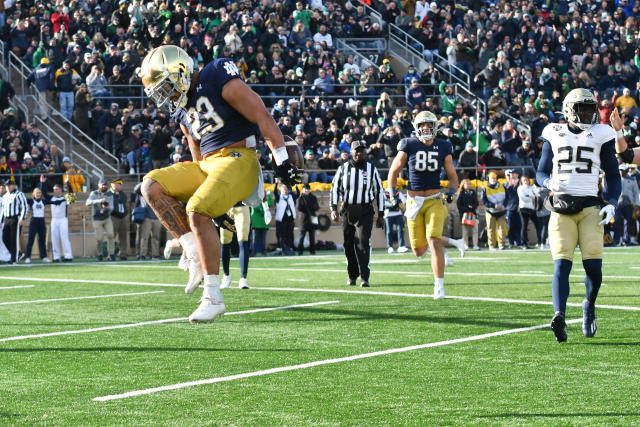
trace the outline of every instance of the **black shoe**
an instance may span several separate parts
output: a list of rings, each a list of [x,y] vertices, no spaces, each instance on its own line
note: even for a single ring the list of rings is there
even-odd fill
[[[69,263],[73,261],[73,259],[71,258],[63,258],[62,262],[64,262]],[[59,260],[58,261],[59,263]]]
[[[356,280],[352,279],[348,279],[347,284],[349,286],[356,286]]]
[[[109,261],[116,261],[116,256],[114,255],[110,255],[109,257]]]
[[[97,259],[99,262],[103,261],[103,257],[104,256],[100,255],[98,257],[97,255]]]
[[[361,287],[370,287],[370,283],[369,285],[368,281],[362,280],[360,284]]]
[[[555,337],[558,342],[563,342],[567,341],[567,327],[564,314],[560,312],[557,312],[552,319],[550,326],[554,333]]]
[[[144,256],[138,256],[137,258],[138,260],[142,260],[142,261],[146,260],[146,257]]]
[[[582,329],[584,337],[590,338],[595,336],[597,328],[595,310],[595,304],[591,304],[588,300],[585,299],[582,304],[583,310],[583,320]]]
[[[126,261],[127,259],[127,257],[125,256],[120,256],[120,260],[122,261]]]
[[[60,263],[61,261],[58,257],[57,259],[53,259],[53,261],[51,262],[56,263]]]

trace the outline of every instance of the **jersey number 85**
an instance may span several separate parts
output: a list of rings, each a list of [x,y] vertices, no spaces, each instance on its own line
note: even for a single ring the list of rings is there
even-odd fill
[[[433,172],[438,170],[438,153],[431,151],[427,152],[423,151],[418,151],[415,156],[415,170],[421,172],[426,171]]]

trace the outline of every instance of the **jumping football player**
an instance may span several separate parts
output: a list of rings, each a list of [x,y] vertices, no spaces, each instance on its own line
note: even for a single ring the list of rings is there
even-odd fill
[[[257,189],[260,170],[255,150],[257,134],[261,132],[275,159],[275,172],[288,186],[300,181],[300,171],[289,160],[282,134],[259,96],[242,81],[239,69],[231,59],[219,58],[206,65],[201,71],[195,70],[193,61],[183,49],[173,45],[164,45],[150,51],[142,62],[140,75],[146,93],[158,106],[169,110],[187,138],[194,162],[177,164],[150,172],[143,178],[142,193],[162,223],[180,242],[189,260],[190,279],[184,291],[191,293],[198,287],[204,276],[204,290],[200,305],[189,317],[190,322],[209,322],[226,310],[219,286],[220,242],[211,220],[224,214],[238,202],[249,198]],[[180,203],[186,203],[186,209]]]
[[[391,166],[388,178],[388,192],[392,195],[396,193],[397,178],[407,162],[409,166],[409,177],[408,194],[405,215],[407,219],[410,240],[413,252],[418,257],[424,254],[428,245],[431,252],[431,263],[434,276],[434,299],[445,298],[444,281],[445,256],[443,245],[451,244],[459,249],[464,256],[464,241],[442,237],[443,228],[448,212],[445,202],[445,197],[449,202],[459,184],[452,160],[452,145],[448,140],[436,139],[439,121],[435,115],[428,111],[422,111],[416,117],[413,124],[417,136],[402,139],[398,144],[398,153]],[[440,176],[443,167],[447,175],[449,191],[447,196],[441,195]]]
[[[567,299],[569,295],[569,278],[576,244],[580,246],[585,274],[586,297],[583,303],[583,320],[582,329],[584,337],[594,337],[596,329],[595,303],[602,280],[603,226],[613,220],[621,188],[621,184],[614,144],[614,132],[611,126],[598,124],[599,118],[596,100],[592,92],[586,89],[574,89],[568,93],[563,102],[563,114],[568,124],[550,123],[543,130],[544,143],[536,177],[537,183],[549,189],[552,194],[547,203],[552,212],[549,223],[549,239],[554,265],[554,275],[552,281],[552,298],[555,312],[551,322],[551,327],[558,342],[567,341],[565,316]],[[606,175],[608,203],[603,206],[598,194],[598,182],[601,169]]]

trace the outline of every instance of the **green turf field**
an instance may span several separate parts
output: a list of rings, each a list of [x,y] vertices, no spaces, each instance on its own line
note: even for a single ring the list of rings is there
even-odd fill
[[[585,294],[580,261],[575,265],[568,313],[568,343],[557,344],[548,325],[552,315],[550,282],[553,268],[548,251],[469,252],[463,260],[450,251],[456,266],[446,269],[446,300],[433,301],[433,281],[428,263],[409,255],[374,253],[370,289],[347,287],[345,258],[337,252],[311,257],[252,258],[248,279],[252,290],[236,290],[239,273],[237,260],[232,261],[233,287],[224,291],[228,314],[210,324],[190,325],[185,319],[198,305],[198,297],[183,294],[187,274],[177,269],[177,259],[164,262],[83,263],[0,267],[0,425],[356,425],[640,425],[640,262],[640,249],[606,249],[596,338],[586,339],[581,334],[581,302]]]

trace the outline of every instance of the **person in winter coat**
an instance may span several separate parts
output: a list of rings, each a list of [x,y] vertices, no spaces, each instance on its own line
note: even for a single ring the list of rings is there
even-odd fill
[[[462,238],[465,245],[465,249],[468,249],[468,244],[469,234],[471,231],[473,246],[473,250],[479,250],[478,241],[478,235],[479,221],[477,216],[478,198],[476,191],[471,186],[470,179],[463,179],[457,191],[457,206],[460,218],[463,219],[465,214],[469,214],[476,218],[472,225],[470,224],[470,220],[468,224],[462,223]]]

